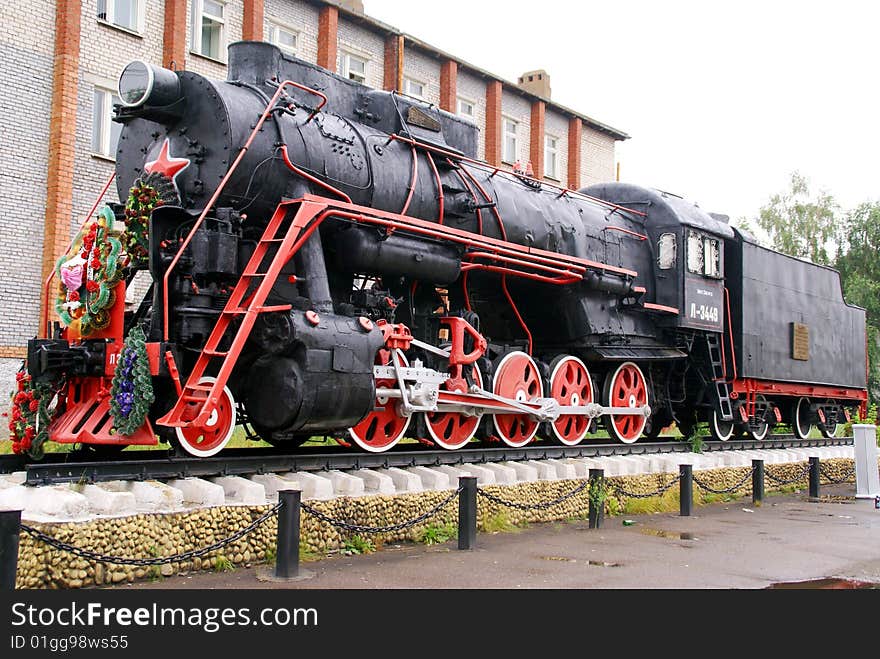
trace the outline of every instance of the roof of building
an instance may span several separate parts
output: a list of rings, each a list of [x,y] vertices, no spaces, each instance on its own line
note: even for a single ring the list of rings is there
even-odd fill
[[[617,140],[625,140],[630,139],[631,135],[582,113],[562,105],[549,98],[536,95],[501,77],[442,50],[420,39],[365,14],[353,10],[338,2],[331,0],[309,0],[315,4],[336,6],[345,16],[370,28],[388,35],[403,36],[406,41],[429,54],[454,61],[460,66],[481,77],[488,79],[502,82],[506,88],[532,100],[539,100],[545,102],[547,106],[565,114],[579,118],[592,128],[607,134]]]

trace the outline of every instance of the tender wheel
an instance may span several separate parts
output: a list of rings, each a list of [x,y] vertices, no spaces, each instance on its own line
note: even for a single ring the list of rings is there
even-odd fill
[[[757,441],[761,441],[765,439],[769,432],[769,425],[763,415],[766,414],[767,408],[767,401],[763,396],[759,395],[756,399],[756,410],[761,410],[762,417],[759,425],[754,426],[750,423],[748,426],[748,433],[751,438]]]
[[[493,383],[493,394],[522,402],[527,402],[543,397],[543,385],[538,367],[529,355],[522,352],[512,352],[503,358],[495,371]],[[515,448],[520,448],[531,442],[538,430],[540,423],[531,419],[528,414],[510,415],[493,415],[493,421],[496,432],[505,444]]]
[[[228,387],[224,387],[214,411],[204,426],[200,427],[175,428],[177,439],[182,449],[191,455],[202,458],[214,456],[224,449],[231,439],[236,423],[237,415],[235,401]],[[212,377],[204,377],[200,379],[199,384],[209,384],[217,381]]]
[[[551,365],[550,396],[564,406],[583,406],[593,402],[593,385],[587,368],[581,360],[571,356],[562,356],[555,359]],[[563,415],[550,425],[554,438],[564,445],[575,446],[585,438],[589,430],[591,419],[583,415]]]
[[[380,453],[390,450],[403,438],[410,424],[411,417],[402,416],[399,412],[399,399],[383,399],[377,397],[374,410],[362,421],[348,431],[357,446],[371,453]],[[376,380],[376,388],[398,388],[398,382],[393,379]],[[408,367],[409,363],[405,356],[395,350],[399,366]]]
[[[481,419],[481,416],[468,416],[459,413],[439,412],[433,412],[425,415],[425,423],[428,434],[437,445],[446,450],[457,450],[465,446],[472,439]],[[482,390],[483,386],[482,376],[477,366],[473,365],[471,369],[470,383],[477,384]],[[455,393],[467,393],[458,391]]]
[[[619,407],[639,408],[648,404],[648,390],[646,380],[641,370],[635,363],[628,362],[623,364],[615,371],[606,378],[605,388],[605,399],[610,407]],[[612,437],[625,444],[635,443],[641,435],[647,423],[647,418],[640,414],[618,414],[605,418],[605,425]]]
[[[835,421],[834,423],[822,423],[818,424],[818,427],[822,436],[828,439],[837,437],[842,424]],[[834,404],[836,410],[835,419],[839,419],[845,416],[843,408],[835,405],[833,401],[827,401],[826,409]],[[827,411],[826,413],[826,421],[827,419]]]
[[[709,426],[712,437],[717,440],[724,442],[729,441],[733,436],[736,429],[736,425],[734,421],[723,421],[720,416],[717,410],[713,410]]]
[[[812,427],[810,420],[810,400],[802,396],[798,401],[795,407],[793,415],[792,424],[793,431],[796,437],[800,439],[805,439],[809,437]]]

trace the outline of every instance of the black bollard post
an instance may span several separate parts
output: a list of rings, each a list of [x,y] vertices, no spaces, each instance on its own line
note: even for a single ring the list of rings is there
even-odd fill
[[[752,490],[753,490],[752,495],[753,503],[757,504],[763,501],[764,495],[764,461],[760,459],[753,459]]]
[[[470,550],[475,548],[477,531],[477,478],[472,476],[459,477],[459,482],[463,489],[459,496],[458,544],[458,550]]]
[[[691,516],[693,494],[693,480],[692,465],[683,463],[680,467],[680,473],[681,477],[680,484],[680,516]]]
[[[819,498],[820,494],[820,459],[817,457],[809,457],[809,496],[812,498]]]
[[[588,516],[590,529],[596,529],[601,528],[604,518],[604,496],[597,500],[593,495],[593,488],[597,487],[599,492],[604,493],[604,469],[589,469],[589,478],[590,486],[588,490],[589,504]]]
[[[0,511],[0,591],[11,591],[15,589],[18,558],[19,540],[21,521],[21,510],[12,510],[10,511]]]
[[[301,490],[282,490],[277,493],[282,504],[278,514],[278,524],[275,575],[276,578],[287,579],[299,577],[299,558],[301,502]]]

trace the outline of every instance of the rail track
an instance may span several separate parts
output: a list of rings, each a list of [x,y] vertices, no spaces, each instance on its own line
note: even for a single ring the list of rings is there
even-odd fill
[[[341,447],[301,447],[288,453],[277,449],[234,449],[212,458],[198,458],[174,455],[169,451],[128,450],[109,460],[96,460],[94,455],[75,453],[47,454],[43,462],[27,464],[18,456],[0,455],[0,474],[26,470],[26,484],[31,485],[45,485],[74,482],[91,483],[118,480],[142,480],[236,475],[241,476],[278,472],[370,469],[397,467],[431,466],[582,457],[599,457],[691,452],[691,445],[683,440],[632,444],[587,444],[571,447],[539,442],[523,448],[512,448],[507,446],[466,448],[456,451],[438,450],[417,445],[406,445],[383,454],[363,454]],[[823,438],[800,440],[788,435],[779,435],[762,440],[703,441],[703,451],[803,448],[852,445],[852,438]]]

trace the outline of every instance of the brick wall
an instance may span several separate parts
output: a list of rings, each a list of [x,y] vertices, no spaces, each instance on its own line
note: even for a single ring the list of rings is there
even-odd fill
[[[568,158],[569,154],[568,143],[568,126],[569,122],[567,117],[548,108],[545,119],[545,133],[556,138],[557,142],[557,182],[564,187],[568,187]]]
[[[343,51],[348,51],[355,55],[366,58],[368,62],[366,72],[366,84],[376,89],[383,89],[384,78],[385,37],[367,29],[341,15],[338,24],[338,41],[339,57]],[[338,63],[333,69],[337,69]]]
[[[615,177],[615,143],[613,139],[605,134],[584,125],[582,135],[582,153],[581,186],[586,187],[592,184],[613,181]]]
[[[404,52],[404,76],[411,78],[424,85],[424,101],[440,106],[440,62],[437,58],[426,54],[420,50],[407,46]]]
[[[484,80],[467,72],[459,67],[457,95],[475,104],[475,122],[480,129],[478,148],[478,159],[486,159],[486,154],[486,84]]]
[[[243,5],[242,0],[228,0],[225,6],[224,14],[225,26],[225,46],[221,49],[223,62],[219,62],[194,53],[192,40],[193,0],[189,0],[186,13],[187,27],[187,50],[186,54],[187,60],[186,69],[213,79],[225,80],[227,76],[225,61],[226,61],[226,46],[242,39]]]
[[[265,0],[264,16],[266,21],[264,37],[268,41],[271,27],[270,21],[275,21],[298,32],[298,38],[297,57],[312,63],[317,63],[318,37],[318,10],[316,6],[310,3],[299,0]]]
[[[517,93],[504,90],[502,101],[502,116],[512,119],[518,123],[517,131],[518,143],[517,159],[525,166],[530,159],[530,143],[531,131],[530,127],[531,117],[531,103]],[[504,139],[502,126],[502,144]]]

